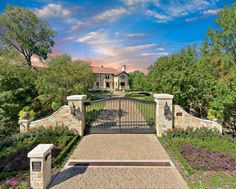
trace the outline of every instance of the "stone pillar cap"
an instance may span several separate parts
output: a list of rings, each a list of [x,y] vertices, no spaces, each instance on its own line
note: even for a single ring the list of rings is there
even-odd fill
[[[154,94],[154,98],[159,99],[173,99],[174,96],[169,94]]]
[[[19,123],[28,123],[32,121],[29,119],[22,119],[17,122]]]
[[[71,95],[73,96],[68,96],[67,99],[68,101],[77,100],[82,100],[87,98],[87,95]]]
[[[32,150],[28,153],[28,157],[30,158],[35,157],[35,158],[40,157],[44,157],[50,152],[53,147],[53,144],[40,144],[38,145]]]

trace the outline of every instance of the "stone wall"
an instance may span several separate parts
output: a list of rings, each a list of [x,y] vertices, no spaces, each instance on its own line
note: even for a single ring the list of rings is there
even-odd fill
[[[67,97],[68,103],[68,105],[63,106],[58,110],[51,115],[45,118],[31,122],[30,120],[21,120],[19,121],[20,127],[20,133],[24,133],[33,128],[34,128],[46,127],[44,128],[62,126],[70,128],[68,129],[70,130],[74,130],[78,132],[80,136],[83,136],[84,132],[85,124],[85,112],[84,103],[87,97],[86,95],[73,95]]]
[[[78,130],[78,126],[79,126],[78,122],[79,122],[77,117],[72,115],[70,107],[67,105],[65,106],[63,106],[58,110],[51,115],[45,118],[39,120],[33,121],[28,124],[28,128],[21,131],[25,132],[30,129],[34,128],[47,127],[65,126],[67,127],[71,130]]]
[[[211,129],[215,129],[222,133],[222,125],[216,121],[213,121],[201,119],[193,116],[188,113],[184,110],[178,105],[174,105],[173,109],[173,113],[174,123],[173,121],[174,126],[173,126],[174,128],[185,129],[189,127],[194,128],[198,128],[205,127]]]

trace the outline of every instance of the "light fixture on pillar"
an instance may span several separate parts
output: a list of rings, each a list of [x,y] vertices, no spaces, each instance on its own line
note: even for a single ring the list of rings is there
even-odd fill
[[[80,112],[80,108],[75,106],[73,102],[72,105],[70,107],[71,113],[73,116],[77,116],[78,117]]]
[[[164,115],[167,116],[168,116],[170,112],[170,108],[167,103],[166,101],[164,108]]]

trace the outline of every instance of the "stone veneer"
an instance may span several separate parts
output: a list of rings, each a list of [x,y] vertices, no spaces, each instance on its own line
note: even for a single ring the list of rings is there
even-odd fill
[[[191,115],[184,110],[178,105],[174,105],[174,128],[183,129],[185,129],[189,127],[196,128],[200,128],[204,127],[215,130],[220,131],[218,132],[222,133],[222,125],[216,121],[212,121],[198,118],[194,116]]]
[[[173,100],[173,95],[167,94],[154,94],[154,96],[156,104],[156,126],[157,136],[161,137],[162,133],[173,128],[173,118],[172,114],[173,110],[172,111],[173,104],[172,106]],[[166,106],[168,106],[169,110],[167,115],[164,114],[165,105]]]
[[[41,127],[50,127],[61,126],[65,126],[69,128],[69,129],[73,129],[78,130],[78,119],[74,116],[71,113],[70,107],[66,105],[67,106],[63,106],[58,110],[51,115],[45,118],[39,120],[33,121],[29,124],[29,129]]]

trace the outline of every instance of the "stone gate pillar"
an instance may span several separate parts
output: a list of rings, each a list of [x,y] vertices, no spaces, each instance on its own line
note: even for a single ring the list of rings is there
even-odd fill
[[[28,158],[30,158],[30,184],[33,189],[46,189],[49,184],[51,181],[51,173],[52,175],[51,166],[51,151],[53,147],[53,144],[40,144],[37,146],[32,150],[28,153]]]
[[[84,103],[87,97],[86,95],[72,95],[74,96],[69,96],[67,97],[68,103],[71,109],[71,113],[76,117],[77,117],[78,121],[78,129],[77,129],[81,137],[82,136],[84,135],[85,123],[85,108]]]
[[[173,95],[167,94],[154,94],[154,96],[156,104],[156,126],[157,136],[160,137],[161,137],[163,133],[165,133],[168,129],[172,129],[173,127]]]

